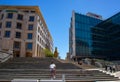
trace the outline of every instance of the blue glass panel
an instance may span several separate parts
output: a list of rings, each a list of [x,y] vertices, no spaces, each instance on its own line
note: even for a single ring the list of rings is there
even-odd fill
[[[27,49],[32,50],[32,43],[27,43]]]

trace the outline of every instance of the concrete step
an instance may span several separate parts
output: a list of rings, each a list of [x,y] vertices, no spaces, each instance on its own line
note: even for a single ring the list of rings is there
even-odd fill
[[[73,82],[77,81],[81,82],[79,81],[89,81],[106,80],[118,80],[118,78],[116,78],[107,74],[100,72],[97,70],[84,70],[79,67],[74,65],[70,63],[63,63],[59,61],[56,60],[58,59],[50,58],[14,58],[7,61],[8,62],[2,63],[0,65],[0,81],[10,81],[17,78],[20,79],[49,79],[51,78],[49,67],[49,65],[52,59],[53,60],[54,60],[56,64],[57,68],[56,75],[56,80],[61,79],[62,79],[62,75],[64,74],[65,76],[65,80],[69,81],[74,80]]]

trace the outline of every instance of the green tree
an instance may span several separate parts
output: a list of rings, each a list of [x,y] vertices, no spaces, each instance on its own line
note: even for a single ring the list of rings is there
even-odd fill
[[[48,57],[53,57],[55,55],[48,49],[44,49],[45,56]]]

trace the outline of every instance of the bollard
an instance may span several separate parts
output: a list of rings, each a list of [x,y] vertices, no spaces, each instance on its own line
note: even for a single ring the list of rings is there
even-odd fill
[[[65,74],[62,74],[62,81],[65,82]]]

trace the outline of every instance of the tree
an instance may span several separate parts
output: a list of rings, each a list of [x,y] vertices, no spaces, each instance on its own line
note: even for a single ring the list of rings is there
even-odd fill
[[[54,56],[56,58],[58,58],[58,53],[59,55],[57,48],[58,47],[55,47]]]
[[[48,57],[53,57],[55,55],[48,49],[44,49],[45,56]]]

